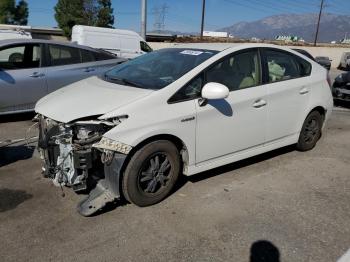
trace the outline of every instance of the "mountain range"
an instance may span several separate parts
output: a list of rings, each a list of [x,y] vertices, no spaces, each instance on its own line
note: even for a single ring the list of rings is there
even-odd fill
[[[294,35],[302,38],[309,42],[313,41],[315,34],[318,15],[316,14],[282,14],[267,17],[260,20],[249,22],[239,22],[231,26],[219,29],[216,31],[224,31],[240,38],[250,38],[254,37],[262,39],[274,39],[276,35]],[[344,38],[344,36],[347,32],[350,37],[350,16],[346,15],[339,15],[328,13],[324,13],[321,18],[321,20],[318,41],[323,42],[337,41]]]

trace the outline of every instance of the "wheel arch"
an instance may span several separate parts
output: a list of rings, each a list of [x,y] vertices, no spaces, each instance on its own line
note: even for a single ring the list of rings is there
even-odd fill
[[[304,123],[304,122],[309,115],[313,112],[315,111],[319,112],[322,117],[323,123],[324,125],[324,119],[325,121],[327,111],[325,107],[318,105],[316,106],[311,107],[311,109],[307,111],[306,115],[304,115],[304,116],[301,123],[299,127],[299,131],[301,131],[302,127]]]
[[[305,120],[307,116],[311,113],[315,111],[319,112],[322,118],[323,123],[323,125],[326,117],[327,110],[322,106],[316,106],[312,108],[309,112],[305,118]]]
[[[130,160],[137,151],[144,146],[152,142],[160,140],[166,140],[171,142],[175,145],[178,150],[181,157],[181,162],[182,172],[186,174],[189,161],[189,156],[187,147],[185,143],[178,137],[174,135],[168,134],[157,134],[144,139],[131,149],[124,162],[121,171],[121,178]]]

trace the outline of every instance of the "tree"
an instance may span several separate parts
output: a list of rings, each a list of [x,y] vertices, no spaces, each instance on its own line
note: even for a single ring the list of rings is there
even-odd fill
[[[15,0],[0,0],[0,23],[5,24],[12,24],[13,18],[14,18]]]
[[[29,12],[28,11],[28,5],[26,1],[22,0],[20,0],[18,4],[16,6],[15,1],[16,0],[0,0],[0,23],[7,24],[23,25],[27,25]]]
[[[57,22],[59,26],[64,32],[66,36],[70,37],[72,28],[75,24],[103,27],[113,27],[114,20],[113,11],[110,0],[59,0],[55,7],[55,17]]]
[[[104,27],[113,28],[114,20],[113,12],[113,8],[111,6],[111,1],[109,0],[98,0],[98,9],[96,26],[100,27]]]
[[[84,10],[84,6],[85,2],[84,0],[58,0],[58,1],[54,9],[55,9],[55,18],[57,22],[59,27],[63,30],[64,34],[69,37],[71,36],[71,31],[73,26],[77,24],[84,25],[86,25],[86,18]]]
[[[28,21],[28,14],[29,16],[28,6],[27,2],[23,0],[20,0],[15,9],[14,16],[14,24],[21,25],[27,25]]]
[[[84,10],[86,22],[86,25],[93,26],[96,24],[97,20],[97,16],[98,8],[96,0],[85,0],[84,3]]]

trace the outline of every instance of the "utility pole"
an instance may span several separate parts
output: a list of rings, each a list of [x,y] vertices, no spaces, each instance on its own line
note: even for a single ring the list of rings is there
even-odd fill
[[[202,40],[203,38],[204,22],[205,14],[205,0],[201,0],[203,1],[202,6],[202,13],[201,28],[201,32],[200,36]]]
[[[324,6],[324,0],[321,0],[320,10],[319,13],[317,25],[315,37],[314,42],[314,46],[318,45],[317,44],[318,37],[319,31],[320,21],[322,14],[322,13]]]
[[[141,36],[145,41],[146,39],[146,33],[147,17],[147,0],[141,0]]]

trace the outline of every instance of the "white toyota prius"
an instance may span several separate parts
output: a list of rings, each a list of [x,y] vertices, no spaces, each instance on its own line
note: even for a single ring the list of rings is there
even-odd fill
[[[40,131],[39,146],[43,163],[43,176],[53,179],[55,185],[72,187],[76,191],[90,192],[86,199],[78,204],[78,211],[85,216],[93,214],[107,203],[122,198],[139,206],[148,206],[161,201],[170,193],[179,176],[183,174],[188,176],[288,145],[296,144],[296,148],[301,151],[312,150],[320,137],[323,128],[332,111],[333,102],[327,70],[298,52],[283,47],[264,44],[193,44],[178,46],[153,52],[116,66],[101,77],[93,77],[74,83],[46,96],[39,101],[35,108]]]

